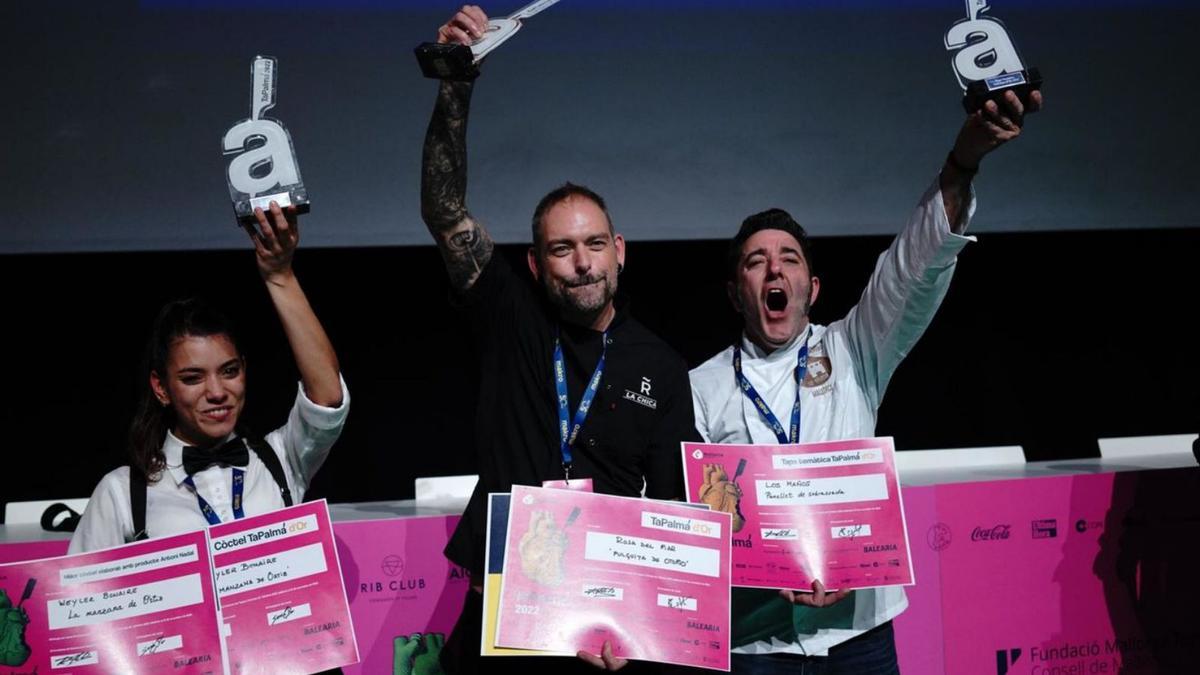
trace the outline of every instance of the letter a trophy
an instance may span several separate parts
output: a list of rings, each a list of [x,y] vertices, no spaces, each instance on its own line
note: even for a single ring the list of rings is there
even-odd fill
[[[1043,80],[1037,68],[1026,69],[1004,25],[999,19],[983,14],[989,10],[989,0],[966,0],[968,19],[961,19],[950,27],[945,34],[945,48],[955,53],[952,59],[952,66],[960,85],[964,91],[963,106],[968,114],[980,109],[987,100],[998,100],[1006,90],[1013,90],[1024,105],[1028,106],[1030,92],[1041,88]]]
[[[309,200],[301,178],[295,153],[289,133],[279,121],[261,116],[276,103],[277,60],[272,56],[255,56],[252,71],[251,117],[236,124],[225,133],[222,144],[224,154],[231,157],[227,171],[227,181],[236,216],[241,225],[253,224],[255,207],[267,210],[272,200],[282,207],[294,206],[299,213],[308,213]]]
[[[414,49],[424,77],[456,81],[473,81],[479,74],[478,65],[486,56],[514,35],[521,27],[523,21],[556,4],[560,0],[536,0],[507,17],[490,19],[484,35],[469,46],[458,44],[423,43]]]

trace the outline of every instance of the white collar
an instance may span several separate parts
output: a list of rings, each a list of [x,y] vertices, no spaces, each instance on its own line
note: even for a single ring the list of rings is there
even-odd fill
[[[174,478],[177,484],[182,484],[187,477],[182,465],[182,452],[185,444],[170,431],[168,430],[162,450],[165,460],[167,472]]]
[[[186,444],[174,435],[172,431],[168,430],[162,450],[166,464],[166,470],[175,480],[177,484],[182,484],[188,477],[183,467],[182,452]],[[236,433],[230,433],[222,442],[226,442],[235,437]]]
[[[800,349],[806,342],[804,337],[808,335],[807,344],[818,341],[824,328],[809,323],[805,330],[792,338],[787,344],[768,353],[752,341],[744,331],[741,340],[741,348],[747,361],[761,361],[766,364],[772,364],[780,362],[794,362]]]

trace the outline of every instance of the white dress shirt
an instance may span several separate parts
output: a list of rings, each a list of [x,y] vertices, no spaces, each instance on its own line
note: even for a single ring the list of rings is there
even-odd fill
[[[342,402],[336,409],[320,406],[308,399],[301,385],[286,424],[267,435],[265,440],[279,457],[294,503],[301,502],[313,476],[328,456],[329,450],[340,434],[348,412],[349,393],[342,379]],[[182,466],[183,443],[169,431],[163,447],[167,465],[159,480],[147,485],[146,530],[150,538],[203,529],[210,525],[199,509],[196,493],[183,481],[188,477]],[[70,543],[69,553],[81,553],[125,544],[134,538],[129,485],[130,467],[123,466],[106,474],[97,485]],[[278,485],[256,453],[249,450],[249,463],[245,469],[243,508],[247,517],[285,507]],[[214,465],[193,475],[196,491],[208,502],[223,523],[232,521],[232,468]]]

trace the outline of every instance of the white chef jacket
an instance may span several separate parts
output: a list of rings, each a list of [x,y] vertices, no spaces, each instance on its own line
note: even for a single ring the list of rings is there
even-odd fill
[[[800,443],[874,437],[877,411],[891,376],[930,323],[949,286],[959,251],[975,238],[952,233],[938,183],[935,178],[904,229],[881,256],[859,301],[844,318],[827,326],[814,325],[808,338],[808,372],[800,392],[801,410]],[[776,445],[778,438],[737,384],[732,364],[734,346],[730,346],[690,372],[697,429],[706,442]],[[821,629],[814,635],[800,635],[798,643],[758,641],[732,650],[741,653],[785,652],[810,655],[827,655],[828,649],[892,619],[907,607],[907,598],[899,586],[855,592],[853,629]],[[743,335],[741,342],[743,373],[785,426],[797,396],[794,371],[804,332],[785,347],[766,354]],[[963,229],[976,209],[972,192]]]

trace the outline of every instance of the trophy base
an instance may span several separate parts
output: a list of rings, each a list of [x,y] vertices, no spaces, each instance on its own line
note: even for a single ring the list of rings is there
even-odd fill
[[[265,211],[269,210],[270,203],[274,201],[282,208],[295,207],[297,214],[304,214],[310,212],[310,203],[308,199],[306,190],[302,187],[295,187],[288,191],[275,194],[261,196],[246,200],[240,200],[234,203],[235,214],[240,224],[256,222],[255,208],[261,208]]]
[[[440,44],[426,42],[416,47],[414,51],[425,78],[455,81],[472,81],[480,74],[471,48],[461,44]]]
[[[1024,106],[1028,109],[1030,93],[1041,88],[1043,80],[1037,68],[1031,68],[1013,73],[1007,73],[983,80],[971,82],[968,86],[962,101],[965,110],[969,115],[982,108],[986,101],[992,100],[998,103],[1006,91],[1014,91]]]

